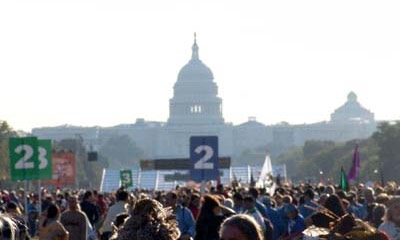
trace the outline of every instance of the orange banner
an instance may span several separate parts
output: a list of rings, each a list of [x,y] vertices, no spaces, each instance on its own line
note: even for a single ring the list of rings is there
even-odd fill
[[[50,184],[54,185],[59,188],[66,185],[74,185],[75,183],[76,176],[75,165],[75,154],[72,152],[53,152],[52,157],[52,161],[53,171],[52,180],[46,181],[44,181],[44,184]]]

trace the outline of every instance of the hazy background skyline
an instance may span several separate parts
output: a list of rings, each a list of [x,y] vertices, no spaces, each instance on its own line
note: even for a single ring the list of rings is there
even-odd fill
[[[86,126],[111,126],[123,123],[133,123],[138,118],[157,121],[167,121],[169,114],[169,100],[173,94],[173,87],[180,69],[190,60],[193,32],[197,32],[201,60],[212,69],[223,103],[223,115],[226,121],[238,124],[247,121],[248,116],[256,116],[258,121],[268,124],[286,121],[292,124],[329,120],[330,114],[345,102],[348,92],[354,91],[362,105],[373,112],[378,120],[400,119],[399,103],[400,55],[400,2],[396,1],[252,1],[234,1],[228,0],[210,1],[162,0],[139,1],[0,1],[0,84],[2,91],[0,95],[0,119],[8,121],[13,128],[29,131],[35,127],[68,124]]]

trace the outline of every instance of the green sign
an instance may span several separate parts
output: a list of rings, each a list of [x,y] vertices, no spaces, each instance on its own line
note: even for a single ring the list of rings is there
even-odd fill
[[[42,139],[38,140],[39,145],[38,152],[38,156],[39,164],[38,168],[39,172],[39,179],[45,180],[49,180],[52,179],[52,151],[52,147],[51,140],[40,140]]]
[[[38,170],[39,166],[38,159],[38,139],[35,137],[27,137],[23,138],[9,138],[9,152],[10,160],[11,176],[12,180],[33,180],[38,179]]]
[[[132,171],[130,170],[121,170],[120,172],[120,176],[121,186],[128,187],[132,187],[133,185],[132,175]]]
[[[52,149],[50,140],[39,140],[35,137],[26,137],[22,138],[9,138],[9,150],[10,160],[11,176],[12,180],[27,180],[48,179],[52,179],[52,162],[51,155]]]

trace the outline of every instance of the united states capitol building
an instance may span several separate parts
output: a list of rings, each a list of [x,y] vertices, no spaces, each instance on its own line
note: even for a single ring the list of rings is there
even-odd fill
[[[318,140],[345,141],[357,138],[360,139],[369,137],[376,129],[376,123],[373,113],[361,106],[355,93],[351,92],[342,106],[333,111],[330,117],[330,121],[326,121],[310,124],[292,125],[285,123],[273,125],[266,125],[257,121],[255,117],[250,117],[247,122],[237,125],[229,124],[223,117],[222,99],[218,95],[218,88],[217,83],[214,79],[211,69],[202,62],[199,57],[199,48],[195,39],[192,49],[192,56],[188,63],[181,68],[174,86],[174,93],[169,102],[169,118],[164,122],[137,119],[135,123],[123,124],[111,127],[83,127],[66,125],[54,127],[33,128],[32,134],[41,138],[57,140],[82,137],[86,145],[99,146],[112,136],[119,135],[128,135],[144,152],[146,158],[162,158],[189,157],[189,140],[191,136],[219,136],[219,156],[239,157],[244,151],[262,148],[270,150],[271,154],[278,154],[293,146],[301,146],[306,140]]]

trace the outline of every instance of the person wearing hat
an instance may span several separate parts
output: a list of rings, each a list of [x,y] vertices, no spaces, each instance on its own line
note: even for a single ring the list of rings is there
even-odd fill
[[[387,209],[384,221],[379,227],[378,229],[383,232],[387,234],[390,238],[391,239],[400,239],[400,196],[393,196],[387,203]]]

